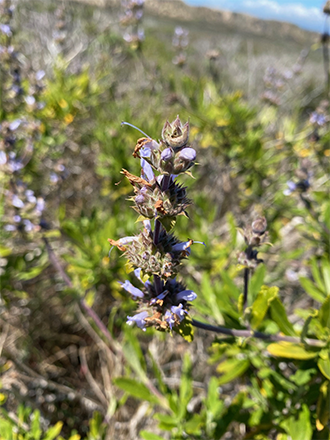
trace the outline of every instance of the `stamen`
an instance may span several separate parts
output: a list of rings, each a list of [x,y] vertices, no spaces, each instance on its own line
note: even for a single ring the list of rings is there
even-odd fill
[[[151,139],[152,139],[152,138],[142,131],[142,130],[135,126],[127,122],[123,121],[122,123],[121,121],[121,126],[123,125],[127,125],[133,128],[134,128],[139,131],[148,138]]]

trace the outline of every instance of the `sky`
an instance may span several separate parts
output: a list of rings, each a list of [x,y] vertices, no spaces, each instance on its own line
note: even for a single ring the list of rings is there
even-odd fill
[[[318,32],[323,32],[325,20],[325,16],[322,10],[326,0],[291,0],[287,1],[283,0],[183,0],[187,3],[194,6],[204,6],[218,9],[244,13],[265,19],[284,21],[296,24],[302,28]],[[328,20],[330,23],[330,16]]]

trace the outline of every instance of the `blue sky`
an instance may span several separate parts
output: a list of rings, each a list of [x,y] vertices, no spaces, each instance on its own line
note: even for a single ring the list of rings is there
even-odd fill
[[[325,17],[322,11],[325,0],[241,0],[183,0],[188,4],[196,6],[206,6],[218,9],[245,13],[262,18],[291,22],[303,28],[323,33]]]

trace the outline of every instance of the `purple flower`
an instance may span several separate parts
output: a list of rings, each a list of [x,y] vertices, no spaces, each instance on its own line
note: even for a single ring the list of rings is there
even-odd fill
[[[12,205],[17,208],[23,208],[24,206],[24,204],[22,200],[16,195],[15,194],[12,198]]]
[[[172,330],[174,323],[175,325],[175,320],[172,313],[168,310],[167,310],[164,316],[164,320],[168,323],[171,330]]]
[[[151,166],[145,159],[141,158],[141,164],[143,175],[147,178],[148,182],[150,182],[155,179],[154,173]]]
[[[41,70],[37,71],[35,76],[37,81],[39,81],[45,76],[45,72],[46,71]]]
[[[119,282],[124,289],[134,297],[141,298],[143,298],[144,297],[144,293],[139,289],[135,287],[127,280],[126,279],[125,283]]]
[[[2,32],[4,34],[9,37],[10,36],[12,35],[11,29],[9,25],[5,24],[0,24],[0,29]]]
[[[9,128],[11,131],[15,131],[20,125],[22,121],[18,119],[10,123]]]
[[[135,321],[136,325],[144,331],[147,329],[145,327],[146,323],[145,318],[149,317],[148,316],[148,312],[144,311],[135,315],[132,317],[128,316],[127,319],[127,324],[132,326]]]
[[[197,294],[191,290],[185,290],[178,293],[175,298],[176,301],[179,302],[182,300],[191,301],[195,300],[197,298]]]
[[[161,160],[167,162],[171,160],[174,154],[172,148],[168,147],[169,148],[164,149],[161,155]]]
[[[184,315],[188,313],[187,311],[183,309],[183,305],[181,303],[177,306],[172,306],[171,308],[171,312],[175,315],[176,315],[180,322],[184,319]]]
[[[297,185],[292,181],[287,181],[287,185],[288,187],[287,189],[283,191],[283,194],[287,196],[294,192],[297,188]]]
[[[7,157],[4,151],[0,151],[0,165],[2,165],[6,164],[7,160]]]
[[[323,126],[326,122],[326,117],[322,114],[315,111],[310,116],[310,123],[320,125],[318,126]]]
[[[193,148],[187,147],[188,148],[183,148],[178,154],[179,159],[185,160],[188,161],[194,161],[196,158],[196,152]]]

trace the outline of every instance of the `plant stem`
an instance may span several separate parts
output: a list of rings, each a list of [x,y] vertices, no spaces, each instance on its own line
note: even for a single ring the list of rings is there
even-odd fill
[[[244,285],[243,302],[243,312],[244,312],[247,306],[248,302],[248,292],[249,276],[250,270],[249,268],[245,268],[244,271]]]
[[[250,330],[243,330],[231,329],[224,327],[219,326],[215,326],[208,324],[203,323],[196,320],[192,320],[192,325],[205,330],[223,334],[236,337],[245,337],[243,338],[253,337],[259,339],[273,341],[278,342],[282,341],[296,343],[300,344],[303,341],[298,337],[292,337],[288,336],[274,335],[266,334],[261,332]],[[306,338],[305,341],[308,345],[318,347],[325,347],[325,342],[315,339],[310,339]]]

